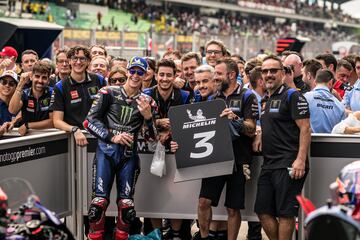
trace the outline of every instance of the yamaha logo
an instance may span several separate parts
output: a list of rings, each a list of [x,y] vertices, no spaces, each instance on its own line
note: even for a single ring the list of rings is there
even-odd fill
[[[216,123],[216,118],[211,118],[207,119],[204,115],[203,117],[203,113],[202,109],[198,109],[196,112],[196,115],[193,115],[191,111],[187,109],[187,112],[189,119],[194,120],[190,122],[185,122],[183,125],[183,129],[186,129],[199,127],[211,125],[215,125]]]

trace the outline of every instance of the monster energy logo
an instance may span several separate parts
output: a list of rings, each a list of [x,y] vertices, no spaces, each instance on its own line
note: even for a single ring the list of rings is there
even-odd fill
[[[134,109],[128,106],[121,106],[120,118],[120,122],[123,124],[127,124],[130,120],[132,115],[133,110]]]

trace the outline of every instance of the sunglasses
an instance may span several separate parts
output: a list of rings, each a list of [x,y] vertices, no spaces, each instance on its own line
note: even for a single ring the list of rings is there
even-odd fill
[[[281,68],[271,68],[269,69],[261,69],[261,73],[264,75],[266,75],[270,72],[271,74],[275,74],[280,70],[284,70]]]
[[[145,73],[145,71],[140,70],[130,69],[129,72],[131,75],[135,75],[135,73],[139,76],[143,76]]]
[[[121,84],[125,83],[127,79],[126,77],[121,77],[117,78],[109,78],[110,83],[115,84],[117,82],[119,82]]]
[[[14,87],[16,84],[16,82],[12,80],[0,79],[2,80],[0,80],[2,85],[6,86],[7,85],[11,87]]]

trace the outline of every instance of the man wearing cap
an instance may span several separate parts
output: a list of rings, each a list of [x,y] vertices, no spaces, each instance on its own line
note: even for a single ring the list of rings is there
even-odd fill
[[[9,70],[13,70],[15,73],[17,69],[16,66],[16,60],[18,56],[18,54],[16,50],[12,47],[8,46],[5,46],[0,53],[0,71]]]
[[[8,107],[10,101],[13,94],[14,94],[18,80],[17,74],[13,71],[11,70],[7,70],[1,75],[0,80],[0,127],[1,125],[0,131],[0,135],[4,134],[3,133],[8,131],[13,125],[11,122],[14,115],[9,112]]]
[[[139,57],[135,57],[130,60],[128,69],[129,73],[127,82],[122,86],[110,86],[102,88],[96,98],[84,122],[84,127],[93,135],[98,138],[98,146],[95,157],[96,170],[94,177],[94,197],[90,205],[88,216],[89,216],[90,230],[88,238],[99,240],[104,238],[105,213],[109,203],[111,188],[116,175],[118,216],[115,234],[115,240],[127,240],[130,224],[136,217],[133,198],[135,185],[139,172],[139,159],[137,151],[137,141],[139,132],[144,124],[146,135],[153,140],[155,137],[155,131],[153,125],[153,115],[156,111],[156,105],[153,99],[141,92],[142,81],[145,77],[145,74],[148,66],[145,59]]]
[[[51,102],[52,104],[54,126],[58,129],[73,133],[76,141],[77,145],[82,146],[86,145],[88,143],[85,136],[80,129],[84,127],[82,124],[100,88],[106,85],[104,78],[98,75],[86,72],[91,58],[88,48],[81,46],[76,46],[67,51],[67,58],[70,59],[71,72],[69,77],[56,83],[52,96]]]
[[[51,68],[46,62],[38,62],[33,66],[31,74],[22,74],[20,77],[20,81],[16,89],[15,93],[12,97],[9,106],[9,111],[15,115],[20,109],[23,123],[18,130],[21,135],[25,135],[28,129],[45,129],[53,127],[53,123],[52,114],[50,110],[50,101],[52,93],[52,89],[48,87],[49,83],[49,77],[51,72]],[[24,90],[22,89],[31,77],[32,87]]]

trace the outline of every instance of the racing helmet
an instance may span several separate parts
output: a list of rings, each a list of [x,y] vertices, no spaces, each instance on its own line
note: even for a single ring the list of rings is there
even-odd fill
[[[356,206],[359,202],[360,204],[360,161],[354,161],[343,168],[340,173],[336,180],[336,182],[338,185],[338,199],[337,199],[340,204],[345,205]]]

